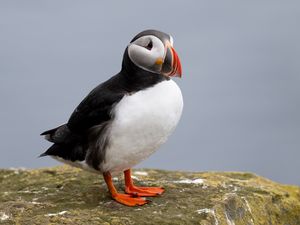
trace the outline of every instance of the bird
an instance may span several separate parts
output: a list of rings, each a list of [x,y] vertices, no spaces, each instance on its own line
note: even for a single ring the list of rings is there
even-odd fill
[[[182,67],[178,55],[173,46],[173,39],[171,35],[157,30],[149,29],[138,33],[125,48],[120,72],[94,88],[81,102],[75,109],[66,123],[50,130],[45,131],[41,135],[53,144],[40,156],[49,156],[63,163],[103,175],[112,199],[126,206],[140,206],[151,202],[145,198],[160,195],[166,190],[162,187],[139,187],[135,185],[131,177],[131,168],[147,158],[152,154],[165,142],[176,127],[181,117],[183,108],[183,97],[179,87],[171,78],[182,76]],[[116,173],[124,173],[125,187],[125,193],[118,192],[113,183],[112,176]]]

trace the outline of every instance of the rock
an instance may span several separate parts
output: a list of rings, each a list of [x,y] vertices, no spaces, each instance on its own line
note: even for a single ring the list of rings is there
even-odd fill
[[[135,170],[133,174],[136,184],[154,186],[164,186],[167,190],[161,197],[151,198],[152,202],[145,206],[132,208],[121,205],[111,200],[102,176],[66,166],[52,168],[31,170],[0,170],[0,224],[18,224],[22,225],[47,224],[70,224],[74,225],[85,224],[91,225],[96,224],[112,225],[123,224],[170,224],[174,225],[178,224],[253,225],[263,224],[284,225],[300,225],[300,188],[295,186],[289,186],[276,183],[264,178],[249,173],[227,172],[204,172],[198,173],[155,170]],[[123,179],[118,178],[119,182],[115,181],[118,190],[123,190]]]

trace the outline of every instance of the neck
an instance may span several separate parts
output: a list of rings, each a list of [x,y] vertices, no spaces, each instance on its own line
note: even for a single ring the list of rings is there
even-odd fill
[[[142,69],[135,65],[130,59],[128,55],[127,49],[126,48],[123,58],[121,74],[127,82],[126,83],[135,88],[133,89],[138,89],[140,90],[154,85],[162,81],[166,80],[170,79],[169,78],[160,74],[150,72]]]

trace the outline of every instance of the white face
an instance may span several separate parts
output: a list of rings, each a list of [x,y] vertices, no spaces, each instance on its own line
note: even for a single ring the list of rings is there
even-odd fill
[[[158,72],[161,70],[162,64],[164,60],[165,54],[165,47],[163,42],[158,38],[152,35],[147,35],[139,38],[133,42],[129,44],[128,49],[128,53],[129,57],[134,64],[139,67],[145,70],[152,72]]]

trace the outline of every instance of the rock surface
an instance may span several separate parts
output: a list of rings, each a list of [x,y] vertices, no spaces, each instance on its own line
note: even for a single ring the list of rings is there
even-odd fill
[[[282,185],[249,173],[226,172],[222,173],[214,172],[204,172],[200,173],[154,170],[134,170],[133,177],[137,185],[163,186],[167,189],[162,197],[151,198],[151,203],[141,207],[126,207],[111,200],[108,194],[106,186],[101,176],[66,166],[33,170],[0,170],[0,224],[32,225],[37,224],[70,224],[74,225],[85,224],[91,225],[96,224],[135,224],[139,225],[148,224],[198,224],[207,225],[211,224],[220,225],[256,225],[260,224],[289,225],[300,225],[300,187]],[[116,186],[119,190],[123,190],[123,179],[120,177],[115,179]]]

